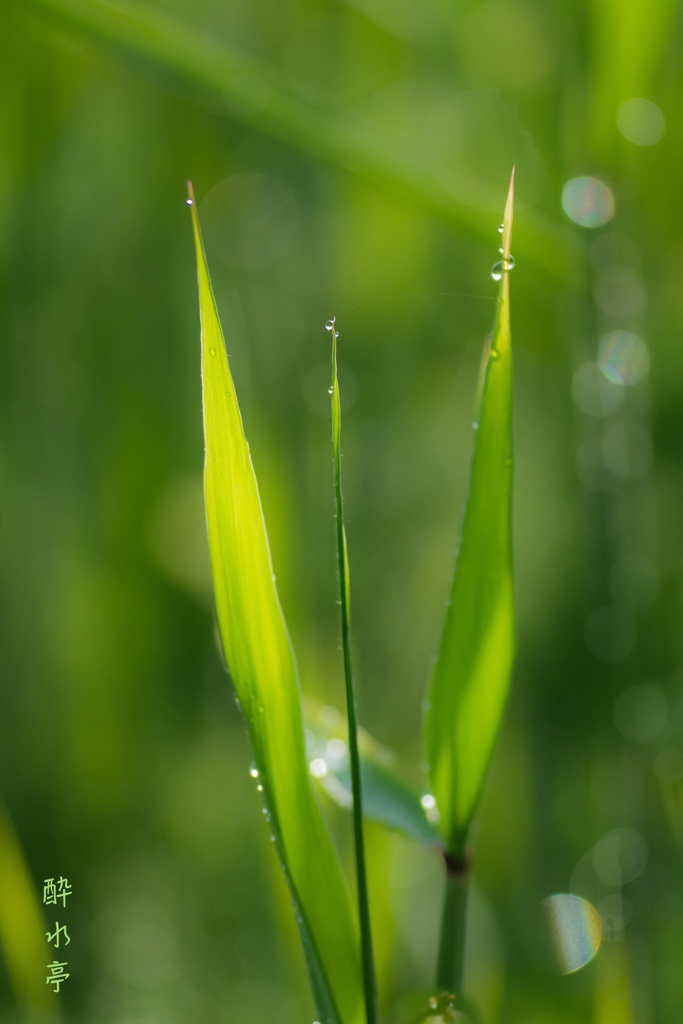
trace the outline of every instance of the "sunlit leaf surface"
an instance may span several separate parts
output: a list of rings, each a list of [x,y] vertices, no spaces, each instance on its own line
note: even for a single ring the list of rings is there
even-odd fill
[[[312,789],[304,747],[300,693],[295,660],[277,594],[256,479],[244,433],[204,253],[196,209],[192,203],[200,299],[204,423],[206,443],[205,480],[206,511],[218,623],[225,657],[250,733],[256,767],[271,830],[292,895],[321,1021],[331,1024],[355,1024],[360,1018],[362,1001],[358,937],[349,896],[336,853]]]
[[[475,444],[459,550],[442,639],[433,677],[426,738],[432,788],[439,808],[441,832],[452,851],[460,854],[477,803],[499,727],[509,685],[514,648],[511,517],[513,469],[512,428],[512,372],[509,315],[509,269],[502,269],[492,337],[485,350],[480,402],[475,425]],[[512,180],[505,209],[502,244],[504,265],[509,261],[513,200]]]
[[[363,795],[363,811],[365,816],[424,845],[433,847],[442,845],[431,794],[423,794],[404,777],[394,752],[378,743],[366,731],[360,730],[359,742]],[[316,778],[325,790],[340,806],[350,809],[352,802],[352,789],[346,731],[327,727],[323,720],[331,709],[316,712],[306,707],[306,744],[311,774]]]

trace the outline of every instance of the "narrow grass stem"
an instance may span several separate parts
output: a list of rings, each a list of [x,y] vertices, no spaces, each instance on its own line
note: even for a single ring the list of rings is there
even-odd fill
[[[465,860],[446,854],[446,879],[437,967],[437,985],[442,989],[453,993],[456,997],[463,995],[467,904],[467,896],[469,877],[469,869]]]
[[[332,331],[332,418],[335,473],[336,526],[341,606],[341,625],[348,723],[348,736],[353,802],[353,826],[359,918],[360,925],[362,969],[367,1024],[379,1024],[379,1013],[373,952],[363,830],[362,789],[358,740],[358,726],[350,647],[350,592],[347,549],[343,518],[343,503],[341,483],[341,465],[340,442],[341,421],[336,352],[337,332],[335,318],[326,325]]]

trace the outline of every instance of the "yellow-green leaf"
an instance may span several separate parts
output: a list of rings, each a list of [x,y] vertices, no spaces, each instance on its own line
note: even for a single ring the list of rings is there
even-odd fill
[[[512,559],[512,493],[513,471],[512,423],[512,370],[509,312],[509,276],[514,174],[505,207],[500,284],[492,336],[485,349],[479,408],[475,428],[475,443],[460,543],[448,609],[432,683],[426,735],[431,784],[440,815],[440,829],[452,853],[461,854],[492,753],[508,691],[514,651],[514,625]]]
[[[255,474],[244,433],[205,257],[194,198],[190,189],[198,269],[200,305],[204,425],[206,445],[205,470],[205,502],[218,623],[225,658],[249,730],[258,777],[273,836],[292,896],[321,1023],[328,1024],[358,1024],[363,1011],[358,930],[350,898],[337,855],[311,786],[305,752],[299,681],[293,652],[278,598]]]
[[[46,985],[47,966],[54,957],[46,939],[45,925],[42,918],[41,905],[19,841],[4,801],[0,797],[0,946],[3,951],[10,979],[18,1004],[30,1019],[39,1022],[47,1019],[50,1002],[55,1000],[54,990]]]

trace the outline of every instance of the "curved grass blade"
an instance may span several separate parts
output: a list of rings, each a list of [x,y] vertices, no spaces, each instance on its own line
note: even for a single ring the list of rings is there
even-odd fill
[[[428,800],[401,774],[395,753],[379,743],[361,728],[358,738],[363,798],[363,815],[427,847],[439,847],[443,845],[437,825],[429,816],[432,797]],[[346,810],[353,806],[351,775],[346,732],[326,728],[317,717],[313,722],[306,706],[306,745],[311,773],[331,798]]]
[[[336,523],[341,614],[341,624],[348,725],[349,757],[353,802],[352,811],[359,918],[360,922],[363,981],[367,1024],[378,1024],[379,1014],[372,939],[363,832],[363,795],[358,740],[358,726],[350,647],[350,590],[348,556],[343,517],[343,501],[341,483],[341,415],[336,350],[338,333],[334,317],[326,326],[332,335],[332,355],[331,359],[332,377],[332,425],[335,477]]]
[[[432,788],[440,814],[440,828],[451,854],[461,858],[469,826],[474,815],[501,720],[509,686],[514,649],[511,510],[513,473],[512,444],[512,372],[509,315],[509,280],[514,174],[513,170],[505,211],[502,245],[501,276],[492,337],[485,353],[473,458],[452,590],[431,687],[430,709],[427,717],[426,740]]]
[[[52,957],[52,951],[46,940],[40,902],[15,830],[4,802],[0,797],[0,945],[3,950],[11,983],[19,1006],[26,1014],[26,1019],[47,1021],[49,1004],[54,1002],[54,993],[44,982],[47,965]]]
[[[358,934],[351,901],[338,858],[311,786],[305,753],[300,694],[296,664],[276,590],[257,483],[244,433],[205,257],[192,188],[188,184],[197,256],[201,322],[203,405],[206,450],[204,479],[207,521],[218,624],[226,661],[246,720],[270,826],[293,899],[321,1024],[358,1024],[363,1013]]]

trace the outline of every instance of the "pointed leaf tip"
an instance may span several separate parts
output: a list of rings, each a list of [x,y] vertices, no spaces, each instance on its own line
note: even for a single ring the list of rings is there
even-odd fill
[[[188,195],[187,202],[188,205],[195,205],[195,197],[194,193],[193,184],[191,180],[187,180],[187,191]]]
[[[513,165],[505,207],[504,212],[503,225],[502,248],[503,262],[508,262],[510,255],[512,226],[513,218],[515,166]]]

